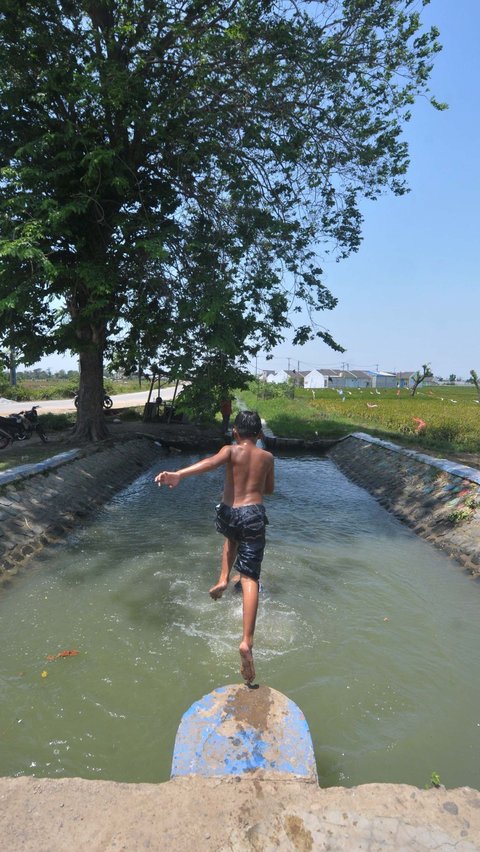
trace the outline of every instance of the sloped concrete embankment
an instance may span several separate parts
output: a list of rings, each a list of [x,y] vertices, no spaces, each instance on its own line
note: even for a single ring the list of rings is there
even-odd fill
[[[336,444],[329,452],[329,456],[349,478],[369,491],[384,507],[413,528],[415,532],[446,552],[453,558],[468,569],[475,577],[480,577],[480,471],[444,460],[428,456],[373,437],[363,433],[354,433]]]
[[[45,546],[62,541],[67,533],[93,511],[107,502],[117,492],[132,481],[162,453],[162,445],[149,437],[133,436],[118,442],[105,442],[95,447],[68,451],[39,464],[17,468],[0,475],[0,585],[8,586],[23,564]]]

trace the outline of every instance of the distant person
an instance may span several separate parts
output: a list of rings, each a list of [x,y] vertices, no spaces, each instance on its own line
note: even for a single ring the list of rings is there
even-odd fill
[[[225,395],[222,399],[220,406],[220,411],[222,415],[222,434],[226,434],[228,430],[231,416],[232,414],[232,398]]]
[[[225,536],[219,580],[209,591],[211,597],[217,601],[227,588],[233,564],[240,577],[243,597],[243,634],[239,649],[241,660],[241,672],[245,681],[250,684],[256,678],[252,651],[258,603],[259,579],[265,544],[265,527],[268,522],[263,504],[263,495],[274,493],[274,463],[272,454],[256,446],[261,434],[261,422],[257,412],[243,411],[236,416],[233,429],[235,444],[224,446],[216,455],[208,457],[192,465],[174,472],[166,471],[159,473],[154,479],[160,485],[175,487],[186,477],[208,472],[225,465],[224,491],[222,501],[216,508],[216,529]]]

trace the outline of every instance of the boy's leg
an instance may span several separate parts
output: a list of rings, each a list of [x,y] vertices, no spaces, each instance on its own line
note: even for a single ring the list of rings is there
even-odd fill
[[[241,580],[243,596],[243,635],[239,648],[241,659],[241,673],[244,679],[247,683],[251,683],[255,678],[255,671],[252,650],[257,611],[258,607],[259,587],[258,581],[242,575]]]
[[[222,560],[219,580],[209,591],[210,596],[215,600],[219,599],[228,586],[230,572],[236,558],[238,549],[238,543],[230,539],[226,538],[224,544],[222,555]]]

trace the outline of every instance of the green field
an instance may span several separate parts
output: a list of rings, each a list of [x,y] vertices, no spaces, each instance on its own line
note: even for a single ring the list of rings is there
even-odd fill
[[[10,399],[19,401],[30,400],[38,401],[45,400],[73,398],[79,387],[79,377],[68,379],[60,379],[54,376],[49,378],[31,379],[20,379],[15,387],[9,386],[7,374],[3,373],[0,377],[0,394]],[[107,393],[116,394],[136,392],[140,390],[149,390],[150,382],[144,379],[140,387],[138,378],[117,380],[106,378],[103,385]]]
[[[420,389],[413,398],[409,390],[401,390],[398,396],[396,390],[345,390],[342,396],[335,390],[313,390],[295,389],[293,399],[291,387],[267,386],[266,393],[276,393],[273,398],[263,398],[264,386],[252,384],[249,390],[239,393],[246,405],[257,410],[268,423],[274,434],[284,437],[300,437],[308,439],[338,437],[354,431],[363,431],[399,442],[444,452],[463,452],[478,453],[480,449],[480,404],[474,387],[462,387],[446,386]],[[422,420],[426,425],[418,431],[419,424],[414,418]]]
[[[313,440],[317,438],[338,438],[355,431],[362,431],[403,444],[446,454],[465,453],[480,453],[480,409],[475,388],[447,386],[420,389],[413,398],[408,390],[401,390],[398,396],[396,390],[346,390],[342,396],[336,390],[294,390],[288,386],[266,385],[252,382],[249,389],[240,391],[238,395],[247,407],[258,410],[275,434],[282,437],[297,437]],[[48,387],[39,387],[42,383],[36,382],[36,395],[31,398],[45,398],[52,393],[53,387],[58,393],[60,382],[51,380]],[[60,422],[61,415],[43,415],[53,421],[43,424],[47,432],[74,424]],[[124,383],[112,383],[107,389],[117,394],[122,390],[138,390],[138,384],[131,380]],[[418,422],[413,418],[418,418],[425,422],[426,426],[417,432]],[[25,382],[24,392],[32,394],[33,386]]]

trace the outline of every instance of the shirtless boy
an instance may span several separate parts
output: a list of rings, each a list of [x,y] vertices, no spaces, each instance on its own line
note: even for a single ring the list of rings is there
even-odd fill
[[[263,504],[263,495],[274,493],[274,466],[272,454],[255,446],[261,433],[261,422],[257,412],[243,411],[236,416],[233,429],[234,445],[224,447],[215,455],[204,459],[190,466],[174,472],[165,471],[158,474],[155,479],[158,484],[175,488],[183,478],[211,471],[225,464],[225,477],[222,501],[216,508],[216,529],[225,536],[219,581],[208,592],[214,600],[218,600],[227,588],[233,564],[240,577],[243,596],[243,635],[239,648],[241,659],[241,673],[246,683],[251,683],[255,678],[252,649],[258,604],[259,579],[265,544],[265,526],[268,522]]]

